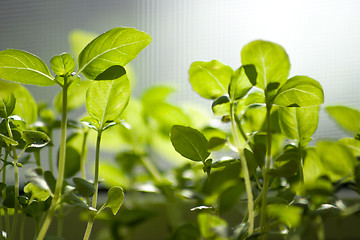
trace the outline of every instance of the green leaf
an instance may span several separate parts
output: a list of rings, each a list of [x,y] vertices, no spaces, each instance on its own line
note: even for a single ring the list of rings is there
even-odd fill
[[[105,81],[95,81],[91,83],[86,95],[86,108],[89,115],[99,123],[101,129],[104,128],[106,123],[115,121],[122,113],[126,107],[128,103],[130,96],[130,88],[128,79],[127,79],[126,75],[117,80]]]
[[[110,67],[115,65],[124,66],[136,57],[142,49],[144,49],[151,41],[151,37],[145,33],[132,28],[126,28],[120,27],[112,29],[107,32],[102,34],[90,42],[81,52],[78,59],[79,64],[79,69],[78,73],[81,73],[89,79],[94,79]]]
[[[241,61],[243,65],[247,65],[251,64],[255,65],[257,74],[256,86],[264,90],[265,90],[270,86],[272,86],[268,84],[273,84],[277,87],[281,87],[286,81],[288,77],[290,69],[290,64],[288,56],[283,47],[275,43],[267,41],[260,40],[256,40],[251,42],[244,46],[241,52]]]
[[[36,104],[35,100],[28,90],[24,87],[20,85],[14,90],[14,94],[16,98],[16,103],[15,108],[13,112],[14,115],[17,115],[21,117],[28,125],[32,124],[36,121],[38,112],[37,104]]]
[[[102,207],[101,209],[106,208],[106,207],[110,208],[114,216],[115,215],[116,215],[120,208],[123,202],[124,196],[124,195],[123,191],[121,187],[112,187],[108,192],[108,198],[106,202]]]
[[[279,122],[280,128],[282,132],[287,138],[296,140],[300,143],[302,143],[311,137],[315,132],[317,128],[319,119],[319,106],[313,107],[280,107],[278,111]]]
[[[327,106],[329,107],[325,107],[325,109],[333,120],[342,128],[347,131],[353,134],[360,132],[360,111],[356,110],[356,109],[344,106]]]
[[[226,221],[217,216],[208,214],[206,213],[202,213],[198,215],[198,221],[200,229],[201,235],[206,239],[212,239],[223,240],[228,239],[227,236],[227,225]]]
[[[224,65],[220,62],[216,60],[209,62],[204,62],[198,61],[191,64],[189,72],[189,80],[194,90],[201,96],[207,99],[214,99],[218,98],[223,95],[227,95],[228,91],[229,84],[233,74],[233,70],[228,66]]]
[[[208,145],[208,141],[202,133],[197,130],[192,128],[179,125],[174,125],[171,130],[171,140],[172,144],[177,152],[183,156],[191,160],[196,161],[205,161],[210,154],[207,149]]]
[[[291,206],[283,204],[271,204],[267,206],[267,211],[270,218],[273,218],[277,220],[281,223],[285,224],[289,227],[292,228],[296,228],[301,222],[301,218],[303,210],[300,206]]]
[[[229,87],[229,94],[231,99],[236,100],[243,98],[248,92],[252,87],[252,86],[257,84],[256,83],[257,73],[254,65],[244,65],[246,66],[242,66],[237,70],[235,72],[231,79],[231,81]]]
[[[352,138],[343,138],[338,141],[338,143],[342,144],[346,146],[350,149],[354,156],[360,156],[360,141],[356,139]]]
[[[0,78],[4,79],[4,80],[17,82],[25,84],[30,84],[42,86],[51,86],[55,84],[53,79],[47,66],[41,59],[34,55],[25,51],[13,49],[8,49],[0,52]]]
[[[142,103],[148,107],[158,103],[165,102],[167,98],[170,94],[174,92],[176,90],[172,87],[168,86],[154,86],[147,89],[146,89],[141,98]]]
[[[325,166],[323,165],[319,155],[318,154],[315,147],[309,147],[305,149],[304,160],[303,173],[304,179],[304,183],[308,183],[310,184],[314,182],[321,176],[325,174]]]
[[[17,146],[18,144],[18,142],[14,140],[13,139],[6,136],[0,133],[0,137],[2,141],[3,141],[9,146]]]
[[[46,201],[50,196],[49,190],[41,188],[34,184],[30,182],[24,188],[24,192],[27,193],[31,193],[31,197],[30,202],[36,199],[39,201]]]
[[[98,75],[94,80],[114,80],[119,78],[125,75],[126,73],[126,71],[124,67],[117,65],[115,65],[108,68],[103,72]]]
[[[100,126],[98,121],[89,116],[83,118],[82,117],[81,122],[88,127],[97,131],[98,131],[99,128],[100,130]]]
[[[230,99],[226,96],[221,96],[221,97],[215,100],[212,104],[212,110],[215,116],[226,116],[230,115]]]
[[[322,141],[317,143],[317,150],[321,160],[324,167],[325,172],[330,178],[334,182],[345,178],[348,179],[353,177],[355,167],[357,163],[356,159],[350,150],[345,146],[341,144],[333,142],[327,141]]]
[[[15,95],[11,92],[12,93],[4,94],[0,94],[0,117],[3,118],[8,118],[12,113],[15,107],[16,101]]]
[[[43,132],[39,131],[28,130],[24,130],[22,134],[24,140],[25,140],[28,147],[32,147],[39,148],[46,146],[50,141],[49,137]]]
[[[51,68],[56,75],[61,76],[69,76],[75,69],[75,62],[72,56],[68,53],[63,53],[59,55],[53,57],[50,62],[51,66]]]
[[[265,102],[265,97],[263,92],[255,91],[257,92],[253,92],[248,95],[245,100],[245,105],[247,106],[255,104],[264,104]]]
[[[30,169],[25,172],[25,176],[27,180],[31,183],[32,183],[41,189],[46,190],[50,190],[50,189],[44,177],[44,173],[42,169],[43,168],[33,168],[35,169]]]
[[[77,57],[80,53],[86,46],[88,44],[94,39],[96,38],[98,34],[91,32],[80,30],[74,30],[69,33],[69,40],[72,54]]]
[[[288,80],[284,85],[278,92],[273,103],[281,106],[290,107],[300,107],[317,106],[321,105],[324,101],[324,95],[323,90],[319,82],[309,77],[305,76],[295,76]]]
[[[75,189],[78,193],[84,197],[91,197],[95,192],[95,188],[93,184],[81,178],[79,178],[75,177],[74,179],[73,177],[73,181],[75,185]]]
[[[299,150],[295,148],[292,148],[287,150],[274,161],[274,165],[275,169],[271,169],[270,173],[271,175],[283,177],[288,178],[293,176],[298,173],[300,166],[300,155]]]

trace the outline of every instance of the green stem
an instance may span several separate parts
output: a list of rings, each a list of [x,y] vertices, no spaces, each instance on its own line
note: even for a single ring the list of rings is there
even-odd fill
[[[24,230],[26,215],[24,212],[22,215],[21,221],[20,234],[20,240],[23,240],[24,238]]]
[[[246,160],[240,143],[238,134],[236,126],[235,113],[236,107],[234,102],[231,102],[230,112],[231,116],[231,120],[232,132],[234,140],[238,153],[240,157],[241,166],[242,166],[245,184],[246,193],[247,195],[248,221],[249,227],[248,232],[250,236],[253,232],[254,228],[254,207],[253,196],[252,192],[250,176]]]
[[[53,148],[54,147],[50,146],[48,148],[48,156],[49,164],[49,168],[52,173],[54,172],[53,161]],[[49,132],[49,138],[52,139],[53,139],[52,136],[53,136],[52,131],[52,129],[50,129]]]
[[[92,203],[92,208],[95,210],[97,206],[98,191],[99,183],[98,184],[99,176],[99,172],[100,152],[100,146],[101,140],[102,130],[98,130],[97,140],[96,145],[96,152],[95,165],[94,184],[95,191],[93,196]],[[84,236],[83,240],[88,240],[90,236],[96,213],[95,213],[91,211],[89,214],[87,226]]]
[[[162,176],[158,170],[153,164],[147,156],[142,156],[141,159],[145,167],[148,171],[154,180],[156,184],[161,182],[162,180]]]
[[[67,94],[68,90],[67,77],[64,78],[63,93],[63,99],[61,127],[61,132],[60,149],[58,165],[58,175],[56,183],[55,192],[49,209],[44,222],[37,237],[37,240],[42,240],[45,236],[48,229],[51,223],[54,214],[56,210],[56,207],[61,195],[64,178],[65,167],[66,145],[67,118]]]
[[[304,178],[303,167],[304,163],[303,156],[303,151],[302,146],[299,140],[298,142],[298,148],[300,156],[300,161],[299,165],[300,163],[299,170],[300,180],[301,184],[304,184]]]
[[[325,235],[324,226],[321,216],[317,216],[316,220],[317,224],[317,239],[320,240],[325,240]]]
[[[8,235],[10,232],[10,222],[8,213],[8,209],[5,207],[3,207],[4,211],[5,220],[6,232]],[[6,178],[7,168],[6,164],[9,153],[9,152],[10,151],[6,150],[4,158],[3,175],[3,183],[6,184]],[[6,187],[3,191],[3,193],[2,195],[4,200],[6,197]]]
[[[87,154],[87,142],[88,130],[84,130],[83,135],[82,147],[81,152],[80,166],[81,168],[81,175],[83,179],[86,179],[86,175],[85,166]]]
[[[266,133],[267,139],[267,151],[266,155],[265,166],[263,170],[263,176],[264,182],[263,180],[262,199],[261,211],[260,222],[260,229],[264,232],[263,239],[267,238],[268,227],[267,214],[267,195],[269,188],[269,183],[270,177],[268,173],[271,165],[271,116],[271,111],[272,105],[268,103],[266,105],[267,114],[266,112],[266,122],[267,130],[266,128],[267,134]]]
[[[36,161],[37,166],[40,167],[41,167],[40,154],[40,150],[36,151],[35,150],[34,154]]]
[[[58,218],[57,221],[58,219],[57,230],[57,237],[61,238],[62,237],[63,229],[63,222],[64,218],[63,209],[62,206],[59,210]]]
[[[19,195],[19,177],[18,160],[18,156],[15,147],[12,147],[14,164],[14,169],[15,195],[14,208],[14,212],[12,226],[11,235],[10,239],[15,239],[17,225],[18,215],[19,205],[18,201]],[[8,133],[10,138],[13,139],[13,137],[12,130],[11,130],[9,122],[7,118],[5,118],[5,121]]]

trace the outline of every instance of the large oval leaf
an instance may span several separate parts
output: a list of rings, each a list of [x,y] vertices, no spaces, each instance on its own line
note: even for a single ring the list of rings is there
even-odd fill
[[[25,84],[29,84],[41,86],[50,86],[55,84],[48,68],[44,62],[41,59],[34,55],[25,51],[13,49],[8,49],[0,52],[0,78],[5,80],[17,82]]]
[[[257,82],[256,86],[264,90],[270,87],[269,83],[274,84],[275,87],[279,87],[286,82],[289,74],[290,68],[290,64],[288,56],[283,47],[277,44],[267,41],[259,40],[251,42],[244,46],[241,52],[241,61],[243,65],[253,64],[256,68],[257,74]]]
[[[194,90],[201,96],[208,99],[214,99],[218,98],[223,95],[227,95],[230,81],[233,74],[233,70],[229,67],[216,60],[209,62],[202,62],[200,61],[192,63],[189,70],[189,80]]]
[[[349,107],[343,106],[329,106],[325,108],[325,109],[333,120],[342,128],[347,131],[348,131],[353,134],[359,133],[360,131],[360,111],[357,110]]]
[[[210,154],[207,149],[208,149],[208,141],[202,133],[197,130],[190,127],[183,126],[179,125],[174,125],[171,130],[171,140],[172,144],[177,152],[183,156],[191,160],[196,161],[205,161]]]
[[[321,105],[324,101],[324,93],[322,87],[319,82],[309,77],[305,76],[295,76],[288,80],[284,85],[278,92],[275,98],[274,103],[281,106],[294,106],[298,107],[317,106]]]
[[[287,138],[296,140],[301,143],[302,141],[310,138],[315,132],[317,128],[319,119],[319,106],[313,107],[280,107],[278,111],[280,129],[284,134]]]
[[[147,33],[131,28],[119,27],[121,28],[115,28],[102,34],[90,42],[81,52],[78,59],[79,64],[79,69],[78,73],[82,73],[86,77],[90,79],[96,79],[97,76],[102,73],[110,67],[117,65],[124,66],[136,57],[142,49],[143,49],[151,42],[151,38]]]
[[[254,65],[244,65],[246,66],[241,66],[234,74],[231,79],[231,81],[229,87],[229,94],[231,98],[231,99],[236,100],[243,98],[249,91],[252,87],[254,85],[256,85],[256,81],[257,75],[256,70]]]
[[[86,108],[90,117],[98,121],[101,128],[105,127],[105,123],[115,121],[122,113],[126,107],[128,103],[130,96],[130,89],[129,82],[125,74],[124,76],[119,79],[108,81],[93,81],[90,85],[86,95]]]

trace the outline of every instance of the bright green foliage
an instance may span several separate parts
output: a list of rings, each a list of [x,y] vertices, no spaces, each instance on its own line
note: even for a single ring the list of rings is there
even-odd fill
[[[325,173],[324,165],[323,165],[315,147],[310,147],[305,150],[305,157],[303,169],[304,177],[304,182],[310,184],[314,182],[321,176]]]
[[[103,206],[102,209],[107,207],[110,208],[114,216],[115,215],[116,215],[122,204],[123,203],[124,195],[123,191],[121,187],[112,187],[108,192],[108,198],[106,202]]]
[[[311,78],[304,76],[295,76],[287,81],[284,85],[278,92],[275,99],[274,103],[281,106],[291,107],[300,107],[317,106],[321,105],[324,101],[324,96],[322,88],[320,84],[315,80]]]
[[[256,86],[264,90],[268,88],[272,88],[276,89],[282,86],[286,81],[288,77],[290,69],[290,64],[287,53],[285,51],[280,45],[270,42],[261,40],[257,40],[251,42],[244,46],[241,52],[241,61],[243,65],[247,65],[251,64],[255,65],[257,74]],[[273,84],[274,86],[268,85]]]
[[[5,80],[17,82],[25,84],[31,84],[41,86],[51,86],[55,84],[48,68],[44,62],[36,56],[32,54],[25,51],[13,49],[8,49],[0,52],[0,78]]]
[[[352,152],[354,156],[360,156],[360,141],[358,139],[350,138],[343,138],[339,140],[338,143],[342,144],[348,147]]]
[[[1,140],[5,142],[8,146],[14,146],[18,145],[18,142],[14,140],[13,139],[6,136],[2,134],[0,134],[0,136]]]
[[[106,125],[106,123],[115,121],[122,113],[126,107],[128,103],[130,96],[130,88],[128,79],[127,79],[126,75],[117,80],[105,81],[95,81],[91,83],[87,92],[86,97],[86,108],[90,116],[99,123],[100,128],[104,128]]]
[[[319,107],[315,106],[316,107],[280,107],[278,111],[279,117],[279,123],[281,130],[287,138],[296,140],[300,143],[307,140],[311,138],[311,137],[315,132],[317,128],[319,119]]]
[[[50,141],[49,137],[43,132],[39,131],[28,130],[24,130],[22,135],[24,140],[25,140],[28,147],[32,147],[39,148],[46,146]]]
[[[345,130],[351,132],[349,133],[355,134],[360,132],[360,111],[356,110],[356,109],[344,106],[329,106],[324,109],[328,112],[328,113],[332,119],[334,119],[339,126]]]
[[[110,67],[117,65],[124,66],[136,57],[142,49],[144,49],[151,41],[151,37],[145,33],[132,28],[125,28],[121,27],[112,29],[107,32],[102,34],[88,44],[80,54],[78,60],[79,70],[78,72],[83,74],[86,77],[93,80]]]
[[[191,160],[196,161],[200,161],[204,162],[210,154],[207,149],[208,145],[208,141],[202,133],[195,129],[188,127],[178,125],[174,125],[171,130],[171,141],[176,151],[180,153],[183,156]]]
[[[32,183],[38,187],[39,188],[45,190],[50,190],[50,189],[44,177],[44,172],[42,168],[36,168],[32,169],[29,169],[25,174],[26,179],[31,183]]]
[[[48,190],[41,188],[34,184],[30,182],[24,188],[24,192],[26,193],[30,193],[31,195],[30,202],[31,202],[35,199],[37,199],[39,201],[46,201],[50,196],[50,194]]]
[[[349,179],[353,178],[354,174],[354,169],[357,163],[356,159],[350,150],[345,146],[341,144],[336,143],[327,141],[317,142],[317,150],[323,166],[324,171],[325,170],[324,174],[326,174],[333,182],[343,179]],[[338,166],[341,164],[341,167]]]
[[[94,33],[81,30],[74,30],[69,33],[69,40],[71,48],[71,52],[77,57],[86,46],[88,44],[94,39],[98,36]]]
[[[79,81],[77,84],[77,82],[70,85],[68,93],[68,102],[67,107],[68,111],[76,110],[77,109],[85,104],[86,94],[86,92],[91,82],[92,81]],[[62,110],[62,92],[61,90],[54,99],[54,107],[57,112],[61,112]]]
[[[230,99],[226,96],[221,96],[221,97],[215,100],[212,105],[212,110],[215,116],[223,116],[230,115]]]
[[[8,118],[12,113],[13,112],[15,107],[16,99],[13,93],[8,93],[10,94],[2,94],[2,96],[0,96],[0,117],[4,118]]]
[[[283,204],[271,204],[267,206],[267,210],[269,214],[270,217],[274,218],[280,222],[287,225],[288,227],[295,228],[301,223],[301,215],[303,211],[302,207],[296,206],[291,206]]]
[[[189,80],[194,90],[201,96],[208,99],[215,99],[219,97],[228,93],[228,88],[231,78],[233,74],[233,70],[228,66],[224,65],[216,60],[209,62],[195,62],[191,64],[189,72]]]
[[[233,100],[237,100],[243,98],[253,86],[254,85],[256,85],[257,73],[254,65],[244,65],[246,66],[242,66],[237,70],[235,72],[231,79],[231,81],[229,85],[229,94],[231,99]]]
[[[223,240],[227,239],[227,224],[224,220],[217,216],[205,213],[200,213],[198,216],[198,221],[200,229],[201,234],[204,238],[209,239]]]
[[[63,53],[59,55],[53,57],[50,62],[51,64],[51,68],[56,75],[61,76],[66,76],[71,74],[75,69],[75,62],[71,55],[68,53]]]

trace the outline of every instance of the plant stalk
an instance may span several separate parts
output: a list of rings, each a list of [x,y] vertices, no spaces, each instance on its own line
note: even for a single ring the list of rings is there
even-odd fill
[[[4,211],[5,221],[5,225],[6,233],[9,234],[10,232],[10,222],[8,213],[8,209],[5,207],[3,207]],[[3,175],[3,183],[7,184],[6,183],[6,172],[7,174],[6,164],[9,153],[9,152],[10,151],[6,150],[4,158]],[[6,187],[3,191],[3,199],[7,198],[6,197]]]
[[[260,229],[264,232],[263,239],[267,238],[268,227],[267,212],[267,194],[269,189],[269,183],[270,177],[268,173],[271,165],[271,115],[271,110],[272,106],[270,103],[266,103],[266,111],[267,109],[266,117],[267,135],[266,133],[267,139],[267,150],[266,155],[265,166],[263,170],[263,180],[264,178],[262,193],[263,191],[262,200],[261,210],[260,221]],[[267,98],[267,94],[265,94],[266,96],[266,100]]]
[[[250,176],[247,164],[243,150],[240,143],[238,134],[236,126],[235,113],[236,107],[234,102],[231,102],[230,112],[231,118],[232,133],[233,135],[235,144],[239,155],[244,177],[245,185],[246,192],[248,200],[247,199],[248,217],[248,221],[249,227],[248,232],[250,236],[253,232],[254,228],[254,207],[253,196],[252,192]]]
[[[57,204],[60,199],[64,178],[65,167],[66,145],[67,120],[67,96],[68,88],[67,77],[64,77],[64,83],[62,87],[63,97],[62,115],[61,126],[61,136],[60,149],[58,165],[58,177],[56,183],[55,192],[49,209],[44,222],[37,237],[37,240],[43,240],[49,227],[56,209]]]
[[[96,210],[97,204],[99,182],[99,173],[100,153],[100,146],[101,140],[102,130],[98,130],[96,146],[96,152],[95,165],[94,182],[94,186],[95,190],[92,201],[92,206],[93,210]],[[89,239],[96,214],[97,213],[91,212],[89,214],[87,226],[83,239],[83,240],[87,240]]]

